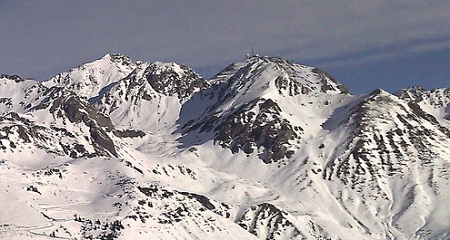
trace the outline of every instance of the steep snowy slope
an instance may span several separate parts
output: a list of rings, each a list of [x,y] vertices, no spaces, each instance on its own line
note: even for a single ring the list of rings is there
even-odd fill
[[[274,58],[247,59],[248,64],[236,63],[231,65],[218,75],[217,83],[209,90],[196,95],[183,106],[189,114],[203,102],[213,99],[197,113],[202,117],[190,120],[184,127],[184,137],[180,139],[187,146],[195,146],[199,156],[216,169],[236,174],[247,181],[267,182],[270,190],[285,198],[283,202],[276,201],[276,205],[285,207],[290,214],[308,215],[315,225],[304,232],[320,229],[318,235],[346,239],[358,237],[379,239],[394,238],[424,238],[449,236],[444,219],[448,219],[450,210],[444,205],[448,198],[449,142],[449,131],[414,104],[406,102],[384,91],[376,91],[369,95],[357,97],[346,94],[345,90],[324,74],[315,75],[305,67],[299,69],[294,73],[288,71],[290,63]],[[202,152],[214,151],[216,144],[230,149],[234,155],[228,157],[224,154],[215,161]],[[257,165],[255,158],[261,158],[268,166]],[[284,85],[276,84],[282,76],[286,78]],[[348,236],[335,230],[346,228]],[[422,220],[411,223],[411,218]],[[289,78],[294,75],[305,78]],[[294,89],[308,89],[299,92]],[[334,214],[327,213],[334,208]],[[231,72],[236,66],[235,75]],[[314,205],[319,201],[320,207]]]
[[[204,80],[190,68],[176,63],[135,63],[123,55],[107,55],[101,59],[60,74],[43,84],[13,76],[2,75],[0,79],[0,146],[0,213],[0,238],[13,239],[144,239],[281,239],[449,239],[450,166],[449,89],[426,91],[417,87],[403,90],[396,95],[380,90],[361,96],[352,96],[341,84],[319,69],[295,64],[278,57],[253,57],[231,64],[209,81]]]
[[[28,110],[34,106],[36,101],[38,101],[43,91],[47,90],[42,84],[34,80],[28,79],[22,79],[18,76],[11,76],[2,74],[0,77],[0,113],[13,112],[24,112]]]
[[[118,237],[126,239],[130,237],[157,236],[165,239],[210,238],[228,239],[238,235],[247,240],[256,238],[234,222],[237,207],[207,200],[207,198],[197,194],[164,189],[164,185],[184,188],[175,182],[198,184],[196,191],[215,188],[214,180],[219,183],[240,180],[225,174],[212,174],[211,170],[196,166],[186,167],[186,163],[173,163],[174,159],[166,159],[159,156],[148,156],[136,153],[124,156],[124,153],[133,152],[132,148],[127,149],[127,144],[114,137],[116,133],[110,119],[98,112],[92,105],[62,87],[44,88],[36,103],[26,113],[20,114],[9,112],[2,115],[0,135],[1,145],[1,168],[2,200],[14,203],[12,207],[7,204],[1,205],[2,223],[0,234],[2,238],[92,238],[112,239]]]
[[[252,57],[241,63],[233,63],[211,80],[215,84],[208,90],[197,94],[183,106],[180,124],[185,124],[182,131],[187,135],[181,140],[185,142],[191,142],[193,138],[198,139],[198,144],[213,138],[220,146],[230,148],[232,152],[242,151],[247,154],[258,153],[263,161],[267,163],[291,158],[305,135],[310,136],[318,133],[321,122],[325,121],[333,108],[351,98],[344,87],[319,69],[294,64],[280,58],[270,57]],[[202,117],[188,120],[190,114],[197,111]],[[304,111],[309,111],[306,115]],[[206,134],[206,138],[201,136]]]
[[[174,124],[179,115],[179,110],[184,102],[194,93],[208,86],[207,82],[191,69],[186,66],[175,63],[166,63],[156,62],[154,63],[143,63],[134,70],[129,76],[118,82],[106,92],[98,101],[96,105],[101,111],[111,116],[116,126],[135,129],[158,131],[166,130]]]
[[[331,136],[347,135],[352,136],[340,144],[338,148],[330,149],[325,147],[323,154],[328,157],[322,170],[323,178],[330,181],[340,181],[349,188],[357,192],[356,197],[362,201],[356,204],[345,200],[342,204],[347,209],[363,208],[375,216],[371,219],[359,220],[371,231],[376,230],[390,232],[398,238],[402,236],[409,238],[430,238],[429,231],[438,235],[448,233],[441,223],[435,224],[444,216],[439,213],[447,213],[447,218],[450,210],[444,203],[449,200],[448,191],[450,156],[449,140],[450,132],[414,104],[405,102],[393,95],[381,90],[376,90],[365,98],[361,103],[350,109],[350,115],[336,124],[327,123],[323,126],[331,131]],[[346,196],[347,200],[356,198]],[[335,190],[335,195],[342,194]],[[359,215],[365,211],[358,211]],[[399,235],[393,234],[398,231]],[[384,229],[379,227],[385,225]]]
[[[90,99],[93,101],[113,84],[119,80],[125,77],[132,72],[136,65],[130,58],[120,54],[108,54],[99,59],[89,63],[84,64],[72,69],[67,72],[61,73],[42,83],[47,87],[56,86],[63,87],[74,92],[78,95],[86,99]]]
[[[108,118],[99,113],[96,109],[91,106],[71,93],[67,92],[63,92],[58,88],[52,88],[43,93],[42,101],[26,113],[19,113],[11,112],[0,115],[0,123],[1,141],[0,146],[5,154],[11,157],[19,155],[23,152],[30,152],[30,149],[37,149],[45,151],[49,154],[66,155],[73,157],[77,157],[95,155],[112,155],[117,156],[116,148],[110,136],[112,134],[113,126]]]
[[[450,88],[444,89],[435,89],[428,91],[420,87],[410,87],[412,88],[405,89],[396,94],[406,101],[418,104],[421,108],[421,109],[435,117],[441,124],[450,127]]]

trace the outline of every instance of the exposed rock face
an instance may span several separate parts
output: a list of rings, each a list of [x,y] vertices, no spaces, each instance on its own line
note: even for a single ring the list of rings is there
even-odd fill
[[[7,139],[12,143],[12,134],[17,133],[19,137],[18,142],[25,144],[32,144],[43,150],[61,155],[67,155],[73,157],[77,157],[88,156],[93,154],[117,156],[113,142],[108,136],[106,132],[115,129],[110,119],[101,113],[91,105],[74,94],[60,87],[47,88],[39,83],[31,82],[27,80],[16,81],[15,89],[20,88],[18,93],[14,93],[10,99],[16,100],[10,103],[17,106],[12,106],[10,110],[16,110],[19,112],[27,113],[33,117],[26,117],[13,112],[3,116],[2,122],[17,121],[19,124],[3,128],[6,134],[5,139]],[[87,135],[92,139],[86,142],[85,137],[67,130],[65,128],[74,125],[86,126],[89,130]],[[54,122],[51,126],[43,125],[39,122],[41,118],[47,119],[50,115]],[[22,101],[14,99],[20,95],[25,97]],[[93,146],[95,150],[90,150],[89,145]]]
[[[251,233],[257,236],[261,239],[299,239],[306,238],[296,227],[294,224],[287,219],[287,213],[279,209],[275,206],[267,203],[265,203],[255,206],[253,206],[246,210],[241,218],[237,222],[239,225]]]
[[[276,162],[283,159],[291,158],[297,148],[295,143],[300,141],[303,130],[302,126],[293,124],[283,116],[279,102],[283,102],[286,97],[300,97],[312,95],[331,94],[348,94],[347,90],[329,75],[318,69],[294,64],[278,57],[253,57],[241,63],[233,63],[223,70],[211,80],[213,86],[206,91],[201,92],[200,101],[211,101],[210,105],[206,107],[200,119],[194,119],[184,125],[184,134],[195,131],[200,133],[214,131],[214,139],[220,146],[230,148],[233,154],[241,150],[248,154],[256,152],[265,163]],[[194,98],[194,102],[200,100]]]
[[[321,81],[322,85],[321,87],[321,91],[324,92],[339,90],[342,93],[349,93],[347,89],[347,88],[335,80],[332,76],[318,68],[315,68],[311,71],[319,75],[322,80]]]
[[[146,73],[146,78],[149,84],[159,93],[170,96],[176,95],[180,100],[184,100],[190,97],[193,93],[203,89],[207,88],[209,84],[189,67],[175,63],[163,63],[157,62],[149,65],[145,71]]]
[[[302,131],[301,127],[292,127],[288,121],[280,116],[281,109],[273,100],[257,99],[242,106],[234,112],[226,117],[221,123],[215,126],[219,121],[214,114],[204,122],[200,122],[188,129],[191,131],[199,129],[200,133],[214,130],[215,134],[214,140],[218,142],[222,147],[229,147],[233,153],[239,152],[241,150],[247,154],[251,154],[257,151],[263,161],[267,163],[291,157],[293,153],[291,141],[299,138]]]
[[[342,132],[353,128],[352,137],[342,152],[337,151],[324,170],[323,175],[324,179],[331,180],[337,178],[343,183],[364,194],[368,194],[371,190],[375,190],[376,194],[371,196],[376,199],[383,198],[390,202],[392,193],[384,191],[383,181],[394,176],[402,176],[416,167],[430,173],[429,185],[434,189],[433,176],[436,174],[450,179],[450,175],[440,170],[449,167],[449,163],[438,156],[444,152],[450,155],[450,151],[446,146],[449,142],[448,129],[441,127],[434,117],[424,112],[417,104],[410,102],[408,103],[389,93],[381,90],[376,90],[352,110],[348,119],[343,121],[341,126]]]
[[[97,125],[106,129],[109,130],[113,129],[114,127],[111,121],[108,117],[101,113],[95,108],[90,104],[82,100],[74,94],[70,92],[66,92],[56,87],[49,89],[47,101],[40,102],[44,106],[50,106],[49,112],[53,114],[60,116],[65,116],[70,122],[75,123],[80,123],[82,122],[88,126],[93,126]]]
[[[146,135],[143,131],[130,129],[125,129],[127,130],[114,130],[113,133],[115,135],[122,138],[129,138],[144,137]]]
[[[208,87],[208,83],[191,69],[186,66],[175,63],[166,63],[157,62],[153,63],[142,63],[129,75],[125,78],[117,82],[106,92],[98,100],[96,107],[102,112],[110,116],[117,126],[131,127],[137,129],[151,131],[169,126],[163,126],[175,121],[178,117],[181,106],[185,101],[189,100],[192,94]],[[146,120],[140,117],[141,113],[147,116]],[[147,115],[147,112],[155,113]]]
[[[445,126],[449,127],[450,125],[449,120],[450,122],[450,88],[442,89],[434,89],[430,91],[426,91],[425,89],[416,86],[405,89],[397,93],[400,98],[406,101],[414,103],[419,105],[421,109],[430,114],[436,117],[439,122]]]
[[[230,65],[208,82],[188,67],[174,63],[152,63],[134,62],[122,55],[109,54],[99,60],[81,65],[42,84],[33,80],[0,74],[0,198],[9,204],[0,205],[0,238],[127,239],[155,238],[170,239],[242,239],[449,239],[450,165],[450,89],[425,90],[419,87],[404,89],[395,95],[379,89],[367,95],[353,96],[338,82],[321,70],[296,64],[278,57],[253,57]]]
[[[24,81],[20,76],[16,75],[10,75],[4,74],[0,74],[0,79],[5,79],[13,81],[17,83],[19,82]]]
[[[145,195],[147,199],[139,201],[144,205],[159,207],[155,201],[164,200],[173,205],[172,201],[182,202],[179,208],[171,207],[165,209],[165,212],[157,220],[164,224],[169,224],[173,222],[178,222],[187,217],[198,217],[191,215],[193,208],[198,208],[202,211],[209,211],[219,216],[226,218],[235,218],[235,222],[245,230],[261,239],[298,239],[306,237],[297,229],[293,223],[288,220],[289,214],[273,205],[266,203],[247,207],[241,216],[233,216],[234,207],[227,204],[212,200],[205,196],[187,192],[170,191],[156,186],[150,186],[148,187],[138,187],[139,191]],[[150,216],[141,211],[138,216],[145,223]],[[215,219],[210,216],[210,220]]]
[[[301,138],[297,132],[302,133],[301,127],[292,127],[287,119],[283,119],[280,115],[281,109],[273,100],[258,99],[243,106],[232,114],[223,122],[215,128],[216,134],[215,138],[221,146],[230,148],[234,152],[241,150],[247,154],[251,154],[256,150],[261,155],[261,159],[266,163],[280,160],[284,158],[290,158],[294,152],[290,141]],[[263,150],[260,152],[261,146]]]
[[[0,148],[5,152],[10,152],[18,154],[25,149],[33,145],[40,149],[47,151],[49,154],[66,155],[74,158],[79,157],[87,156],[91,154],[86,148],[82,140],[81,141],[72,133],[63,128],[42,126],[38,125],[31,121],[14,113],[10,113],[0,117],[0,140],[1,138]]]
[[[117,156],[113,141],[110,138],[106,132],[115,129],[110,119],[101,113],[86,101],[81,99],[72,92],[65,91],[61,88],[57,87],[52,87],[44,94],[46,97],[40,104],[33,109],[36,110],[43,110],[47,109],[55,118],[60,118],[64,123],[67,119],[71,124],[82,124],[89,128],[90,137],[93,139],[92,143],[97,152],[103,154],[112,154],[113,156]]]

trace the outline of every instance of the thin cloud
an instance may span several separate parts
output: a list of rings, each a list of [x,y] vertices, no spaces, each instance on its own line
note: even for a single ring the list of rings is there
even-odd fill
[[[401,47],[396,44],[396,45],[373,49],[369,51],[363,52],[359,52],[355,54],[351,54],[332,58],[318,59],[310,59],[307,61],[316,62],[320,62],[322,67],[341,67],[355,65],[360,65],[372,62],[385,60],[402,57],[410,55],[432,52],[441,51],[446,51],[450,50],[450,35],[449,38],[434,40],[402,43]]]
[[[230,62],[241,59],[254,46],[261,54],[278,55],[301,62],[312,60],[323,66],[332,65],[361,64],[386,58],[399,57],[414,53],[444,50],[449,50],[446,40],[436,42],[432,39],[449,39],[448,29],[450,18],[445,11],[450,7],[449,1],[337,1],[329,2],[309,1],[270,1],[266,0],[238,1],[213,1],[205,0],[185,2],[181,1],[135,1],[131,3],[120,1],[81,1],[2,1],[0,12],[0,32],[1,36],[0,59],[0,72],[14,73],[39,79],[44,79],[81,63],[98,58],[108,52],[120,52],[143,61],[177,61],[198,69],[220,69]]]

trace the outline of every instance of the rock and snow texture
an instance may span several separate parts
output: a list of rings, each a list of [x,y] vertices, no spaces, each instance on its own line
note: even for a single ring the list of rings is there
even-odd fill
[[[400,91],[395,95],[379,89],[363,96],[353,96],[337,81],[321,70],[296,64],[277,57],[253,57],[231,64],[208,82],[188,67],[177,63],[135,62],[121,54],[108,54],[102,58],[62,73],[42,83],[16,76],[0,75],[0,199],[0,239],[129,239],[133,238],[172,239],[251,239],[450,239],[450,89],[425,90],[414,86]]]
[[[182,107],[188,109],[184,112],[191,112],[191,108],[199,108],[200,102],[206,106],[200,116],[190,120],[183,127],[186,138],[196,134],[213,133],[213,140],[223,147],[229,147],[234,153],[241,150],[247,154],[258,153],[265,163],[273,162],[286,158],[291,158],[298,148],[304,135],[315,135],[317,129],[309,129],[310,119],[317,118],[326,118],[332,100],[343,99],[347,97],[347,90],[340,84],[326,74],[318,69],[291,63],[283,59],[275,57],[252,57],[241,63],[232,64],[210,81],[215,84],[209,89],[196,95]],[[312,105],[316,101],[316,111],[308,116],[302,111],[305,104]],[[196,135],[196,139],[209,140]],[[318,105],[323,105],[322,110]]]
[[[96,106],[100,111],[110,115],[116,126],[120,127],[155,131],[159,131],[171,127],[178,117],[181,106],[192,94],[205,88],[210,85],[189,67],[175,63],[166,63],[156,62],[154,63],[142,63],[132,72],[126,77],[114,83],[114,85],[98,99]]]
[[[120,54],[108,54],[98,60],[81,65],[66,72],[61,73],[42,83],[47,87],[54,86],[58,86],[63,87],[76,93],[77,95],[86,99],[94,99],[106,91],[113,84],[119,79],[126,77],[129,74],[135,69],[137,64],[135,63],[129,58]]]

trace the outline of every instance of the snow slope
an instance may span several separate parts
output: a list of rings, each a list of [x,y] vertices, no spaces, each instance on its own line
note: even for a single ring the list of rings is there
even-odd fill
[[[352,95],[337,81],[321,70],[293,63],[278,57],[255,56],[231,64],[209,81],[205,81],[189,67],[175,63],[135,63],[124,55],[109,55],[61,74],[43,83],[2,75],[0,81],[0,195],[0,238],[11,239],[144,239],[309,239],[450,239],[450,185],[449,89],[424,90],[416,87],[403,90],[395,95],[382,90],[359,96]]]
[[[113,84],[119,80],[125,77],[135,69],[137,64],[133,62],[130,58],[120,54],[107,54],[101,58],[92,62],[83,64],[66,72],[61,73],[42,83],[47,87],[54,86],[63,87],[74,92],[81,97],[92,100],[93,101]]]

